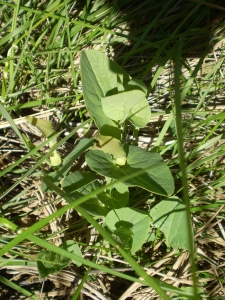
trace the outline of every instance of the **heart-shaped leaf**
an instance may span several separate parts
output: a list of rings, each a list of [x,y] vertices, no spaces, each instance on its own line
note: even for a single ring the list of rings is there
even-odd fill
[[[145,94],[143,91],[139,90],[130,90],[132,91],[127,91],[110,96],[102,98],[102,106],[104,114],[113,120],[123,122],[130,114],[131,109],[143,98],[145,98]]]
[[[46,277],[50,274],[54,274],[57,273],[70,264],[71,260],[54,252],[43,249],[43,250],[40,251],[37,257],[38,258],[37,265],[39,274],[41,278],[45,278]]]
[[[174,183],[172,175],[167,165],[163,161],[161,157],[158,153],[151,153],[143,149],[139,148],[135,146],[129,146],[128,149],[127,161],[127,165],[123,167],[119,168],[114,164],[110,155],[99,150],[90,150],[86,155],[86,160],[90,168],[94,171],[101,175],[115,179],[120,180],[121,182],[121,177],[133,174],[132,178],[126,179],[122,182],[130,186],[138,186],[155,193],[163,195],[172,195],[174,188]],[[139,176],[134,176],[136,172]]]
[[[81,76],[85,102],[90,115],[94,119],[96,124],[100,130],[100,133],[104,135],[110,135],[116,138],[120,139],[121,134],[119,129],[116,123],[114,122],[103,112],[101,100],[103,97],[112,95],[118,93],[124,85],[128,83],[130,79],[129,75],[118,65],[107,57],[106,55],[98,51],[93,50],[89,50],[81,53]]]
[[[113,210],[109,212],[105,219],[105,223],[109,229],[111,231],[115,234],[119,234],[120,245],[124,239],[125,242],[124,247],[127,247],[129,243],[133,242],[132,243],[130,250],[133,255],[137,250],[139,250],[145,241],[147,237],[149,229],[150,221],[149,216],[145,214],[130,208],[123,208],[119,209]],[[129,236],[132,231],[132,234],[129,238]]]
[[[54,252],[44,249],[39,252],[39,253],[37,257],[38,258],[37,263],[38,271],[41,278],[45,278],[50,274],[55,274],[57,273],[70,264],[71,260],[68,258],[58,254]],[[78,256],[82,257],[82,253],[78,245],[72,240],[68,240],[60,245],[59,248],[61,248],[70,252]],[[71,261],[78,266],[81,266],[81,263],[76,261],[76,260]]]

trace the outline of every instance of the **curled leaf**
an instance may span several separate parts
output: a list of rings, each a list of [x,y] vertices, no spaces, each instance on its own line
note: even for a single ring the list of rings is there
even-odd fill
[[[48,138],[52,136],[55,132],[52,122],[46,120],[35,118],[37,117],[30,116],[26,116],[26,120],[31,124],[39,129],[43,134],[46,138]],[[62,163],[60,154],[55,150],[52,154],[51,153],[50,159],[52,166],[58,166]],[[49,143],[49,146],[50,148],[56,144],[57,143],[57,139],[53,138]]]
[[[62,161],[61,159],[61,155],[55,150],[55,152],[54,150],[50,157],[51,165],[53,166],[57,166],[61,165]]]
[[[39,129],[43,134],[46,138],[47,138],[54,134],[55,132],[52,122],[46,120],[35,118],[37,117],[30,116],[26,116],[26,120],[31,124]]]

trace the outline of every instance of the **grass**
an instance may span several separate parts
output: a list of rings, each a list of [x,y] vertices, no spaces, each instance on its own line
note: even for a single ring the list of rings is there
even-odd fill
[[[203,299],[224,299],[224,214],[224,153],[224,50],[223,43],[225,22],[223,1],[143,1],[56,1],[28,2],[20,0],[16,2],[0,1],[1,28],[0,33],[1,107],[1,169],[0,173],[1,193],[0,200],[1,206],[0,273],[1,297],[29,299],[124,299],[154,299],[158,283],[162,288],[161,299],[169,299],[176,294],[178,299],[189,295],[193,292],[189,287],[201,288]],[[41,177],[53,171],[47,159],[56,148],[65,158],[76,146],[77,140],[95,129],[84,105],[81,82],[79,61],[81,52],[91,48],[98,49],[119,63],[133,77],[143,80],[148,88],[152,117],[147,127],[139,132],[139,145],[162,155],[173,173],[176,185],[175,194],[184,200],[192,222],[187,225],[194,234],[195,247],[190,255],[184,251],[175,251],[166,246],[164,236],[156,232],[154,241],[147,243],[133,257],[129,257],[123,249],[116,251],[117,245],[108,233],[101,228],[101,219],[93,218],[66,195],[53,183],[45,181],[52,189],[52,193],[42,193]],[[58,247],[63,241],[72,239],[78,243],[83,253],[82,266],[78,268],[73,263],[57,274],[48,276],[48,280],[40,281],[37,269],[38,253],[43,247],[74,260],[74,255]],[[24,117],[33,114],[52,120],[57,130],[58,142],[49,152],[46,147],[48,141],[43,141],[41,135],[25,121]],[[133,188],[129,205],[148,212],[161,197]],[[82,155],[73,163],[73,170],[83,169]],[[25,135],[31,140],[35,147],[31,150]],[[151,277],[146,276],[144,269]]]

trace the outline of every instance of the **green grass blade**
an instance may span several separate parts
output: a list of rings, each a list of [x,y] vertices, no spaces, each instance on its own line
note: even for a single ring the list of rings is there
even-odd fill
[[[186,205],[187,223],[186,225],[188,229],[190,255],[193,282],[194,284],[193,289],[194,295],[194,299],[199,299],[197,288],[197,280],[196,276],[197,268],[195,262],[195,258],[194,241],[192,225],[191,223],[190,206],[188,190],[188,182],[186,172],[185,158],[183,146],[183,134],[182,127],[183,129],[182,118],[182,113],[181,109],[182,95],[180,92],[180,81],[181,65],[180,63],[181,51],[183,44],[182,40],[178,45],[175,60],[174,80],[175,84],[175,108],[176,118],[175,116],[178,142],[178,150],[179,160],[182,177],[182,183],[183,187],[182,191],[183,193],[183,200]]]
[[[19,292],[26,296],[32,298],[30,299],[38,300],[40,299],[35,296],[30,292],[16,284],[11,281],[0,275],[0,282],[10,287],[11,288],[12,288],[18,292]]]
[[[4,105],[0,104],[0,113],[9,123],[11,127],[18,136],[19,138],[23,143],[25,147],[29,150],[29,148],[26,143],[26,142],[23,137],[19,130],[15,124],[13,120],[10,116],[6,110],[3,106]]]

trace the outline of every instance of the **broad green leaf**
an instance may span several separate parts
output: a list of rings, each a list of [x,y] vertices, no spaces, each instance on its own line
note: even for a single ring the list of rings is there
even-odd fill
[[[130,121],[132,123],[137,127],[139,128],[144,127],[147,125],[150,120],[151,114],[149,103],[147,102],[146,98],[142,98],[137,104],[133,106],[131,110],[128,118]]]
[[[146,237],[145,243],[154,242],[156,238],[155,233],[153,231],[149,231],[151,232],[148,232],[147,239]]]
[[[116,166],[113,162],[111,155],[100,150],[90,150],[85,154],[86,161],[88,165],[91,169],[92,170],[103,176],[112,178],[117,179],[126,174],[123,173],[121,169]]]
[[[130,250],[133,255],[137,250],[139,250],[145,241],[147,237],[149,229],[150,223],[150,217],[147,215],[138,211],[134,210],[130,208],[123,208],[119,209],[116,209],[109,212],[105,219],[105,223],[111,232],[115,233],[113,234],[120,233],[118,238],[122,243],[124,234],[126,236],[124,248],[125,246],[126,248],[129,243],[129,232],[132,231],[131,239],[132,237],[132,245]],[[122,231],[123,227],[127,230]]]
[[[67,156],[63,159],[62,166],[56,171],[49,174],[48,175],[47,177],[56,185],[60,184],[59,183],[69,171],[71,168],[74,161],[83,153],[89,148],[93,145],[93,141],[89,139],[85,138],[83,138]],[[45,192],[48,190],[46,184],[44,183],[42,183],[41,190]]]
[[[68,266],[71,260],[58,254],[57,254],[54,252],[43,249],[43,250],[40,251],[37,257],[38,258],[37,265],[39,274],[41,278],[45,278],[46,277],[50,274],[54,274],[57,273],[67,266]]]
[[[70,264],[71,260],[61,255],[57,254],[54,252],[44,249],[39,252],[37,259],[38,257],[37,265],[39,274],[41,278],[46,278],[49,274],[53,274],[57,273]],[[60,245],[59,247],[69,252],[77,255],[78,256],[82,257],[82,253],[78,245],[72,240],[68,240]],[[79,267],[83,264],[75,260],[71,261]]]
[[[159,228],[164,233],[166,240],[166,244],[176,249],[180,248],[190,251],[190,246],[188,240],[187,219],[187,215],[185,211],[186,207],[184,203],[178,197],[172,197],[162,201],[151,209],[150,214],[153,220],[153,225]]]
[[[76,199],[77,199],[82,195],[87,195],[91,193],[92,191],[97,189],[103,186],[102,185],[98,180],[97,180],[90,182],[90,183],[79,188],[72,193],[70,194],[71,198]]]
[[[125,207],[129,200],[129,191],[128,186],[124,184],[121,182],[119,182],[115,187],[108,192],[102,193],[98,195],[98,199],[104,204],[109,207],[114,209],[118,209],[124,207]]]
[[[116,124],[111,120],[124,122],[127,117],[136,127],[143,127],[150,121],[150,107],[145,97],[147,90],[143,82],[137,79],[133,79],[119,66],[104,54],[94,50],[88,50],[87,52],[83,52],[81,56],[81,73],[84,96],[85,101],[88,111],[95,121],[100,130],[101,134],[106,135],[111,135],[116,138],[120,139],[120,134]]]
[[[106,96],[116,94],[121,91],[121,87],[128,83],[130,79],[129,75],[119,66],[111,60],[104,54],[98,51],[93,50],[89,50],[81,53],[81,75],[84,97],[87,108],[91,116],[100,130],[100,133],[104,135],[110,135],[116,138],[120,139],[120,131],[116,123],[104,114],[102,107],[101,99]]]
[[[75,172],[70,174],[66,176],[62,183],[62,187],[64,191],[68,194],[70,194],[76,190],[80,189],[81,187],[85,186],[96,179],[96,177],[94,173],[92,172],[83,172],[77,171]]]
[[[143,174],[133,179],[141,183],[142,180],[148,182],[148,186],[153,186],[153,189],[150,191],[157,193],[156,190],[163,191],[162,194],[165,195],[171,195],[174,190],[174,180],[169,168],[158,153],[149,152],[141,148],[134,146],[128,146],[127,163],[127,167],[128,171],[131,167],[134,173],[136,169],[141,169],[146,170],[144,169],[150,168]],[[161,194],[161,192],[158,193]]]
[[[104,136],[99,134],[95,137],[98,142],[96,145],[97,147],[101,148],[102,151],[106,153],[112,154],[116,163],[119,165],[125,165],[126,163],[126,153],[121,144],[119,140],[114,138],[110,136]]]
[[[148,122],[150,121],[151,113],[149,104],[145,96],[147,94],[141,90],[136,89],[136,90],[127,91],[119,93],[115,95],[109,96],[102,98],[102,107],[105,115],[114,120],[122,123],[128,118],[135,126],[139,128],[141,127],[145,127]]]
[[[104,114],[113,120],[117,121],[124,122],[125,120],[130,114],[132,108],[137,105],[137,103],[141,101],[142,98],[145,98],[145,93],[143,91],[139,90],[134,90],[130,91],[127,91],[123,92],[113,95],[102,98],[102,106]],[[146,98],[146,102],[147,104],[147,102]]]
[[[143,188],[151,192],[164,195],[171,195],[174,190],[174,183],[172,175],[167,165],[163,161],[161,157],[158,153],[151,153],[143,149],[139,148],[135,146],[128,146],[127,165],[121,168],[119,168],[114,164],[110,155],[99,150],[90,150],[86,155],[86,160],[90,168],[101,175],[114,179],[121,180],[121,176],[122,177],[134,174],[133,178],[122,181],[129,186],[138,186]],[[135,176],[135,172],[140,174],[137,175],[139,176]]]
[[[78,245],[72,240],[68,240],[66,241],[60,245],[60,249],[61,248],[80,257],[82,257],[82,253]],[[71,261],[79,267],[83,264],[75,260],[73,260]]]
[[[92,215],[99,216],[106,216],[110,209],[106,206],[101,203],[97,197],[97,196],[90,198],[89,200],[80,205],[83,208],[89,213]],[[88,184],[81,187],[71,193],[70,192],[70,197],[75,201],[81,197],[85,195],[87,195],[101,187],[102,187],[102,185],[99,181],[95,180],[97,181],[93,181]],[[65,192],[65,187],[63,187],[63,188]]]
[[[92,86],[97,93],[98,97],[101,93],[103,97],[110,94],[116,94],[118,91],[117,87],[118,83],[124,86],[131,80],[131,77],[127,74],[123,68],[122,68],[116,63],[108,58],[107,55],[95,50],[90,50],[81,53],[81,68],[82,76],[84,76],[84,73],[91,79],[93,80],[90,87]],[[83,79],[86,83],[87,78],[82,78],[82,85],[83,83]]]

